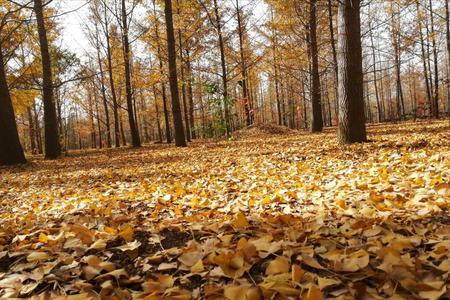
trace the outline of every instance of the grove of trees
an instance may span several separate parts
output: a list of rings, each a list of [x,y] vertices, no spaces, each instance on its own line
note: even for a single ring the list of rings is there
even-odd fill
[[[0,0],[0,164],[25,163],[24,151],[34,154],[44,153],[46,159],[55,159],[70,149],[105,148],[125,146],[140,147],[143,142],[173,143],[180,147],[195,139],[231,137],[233,132],[253,124],[272,123],[291,128],[321,132],[324,127],[337,126],[337,140],[343,144],[367,141],[366,124],[443,117],[450,115],[450,45],[449,4],[447,0],[365,0],[172,0],[91,0],[72,11],[62,2],[43,0]],[[77,51],[65,44],[66,34],[62,19],[71,17],[75,12],[82,16],[83,22],[78,26],[87,46]]]

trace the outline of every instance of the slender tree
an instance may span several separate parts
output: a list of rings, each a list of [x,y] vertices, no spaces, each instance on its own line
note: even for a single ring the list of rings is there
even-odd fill
[[[246,114],[246,125],[249,126],[253,123],[252,116],[250,106],[250,101],[248,85],[247,74],[247,67],[245,54],[244,49],[244,36],[245,26],[243,23],[242,10],[240,6],[239,0],[236,0],[236,11],[238,28],[239,44],[240,63],[241,71],[242,78],[241,83],[243,94],[245,114]]]
[[[448,96],[447,103],[448,101],[447,108],[447,113],[449,118],[450,116],[450,12],[449,5],[450,7],[449,1],[444,0],[445,4],[445,8],[446,16],[445,14],[446,21],[445,19],[446,29],[446,33],[447,53],[448,73],[447,80],[447,86]]]
[[[153,0],[153,11],[155,20],[155,24],[154,28],[156,40],[157,48],[158,65],[159,71],[161,78],[164,78],[164,66],[162,54],[162,50],[160,38],[159,33],[159,24],[157,16],[155,0]],[[169,145],[172,141],[171,132],[170,128],[169,111],[167,103],[166,83],[163,79],[160,84],[161,86],[161,90],[163,105],[163,107],[165,126],[166,141]]]
[[[177,75],[176,56],[176,50],[174,33],[173,18],[172,5],[171,0],[165,0],[165,18],[166,22],[167,44],[168,53],[169,73],[170,86],[172,103],[172,110],[175,133],[175,142],[176,146],[181,147],[185,147],[187,146],[183,124],[180,105],[178,83]]]
[[[334,26],[333,21],[333,15],[332,0],[327,0],[328,18],[328,22],[330,34],[330,43],[332,51],[333,62],[333,66],[335,81],[334,88],[335,86],[335,96],[336,106],[335,110],[337,116],[338,113],[338,101],[339,97],[338,86],[337,81],[338,83],[338,64],[337,60],[336,43]]]
[[[363,90],[362,52],[361,39],[360,0],[343,0],[339,1],[338,14],[338,52],[339,74],[338,78],[339,92],[340,97],[339,102],[339,116],[338,141],[344,144],[367,141],[365,122]]]
[[[439,80],[438,57],[438,51],[437,47],[438,47],[436,40],[436,36],[434,20],[434,16],[433,5],[432,0],[429,0],[429,5],[431,28],[431,36],[433,52],[434,66],[434,92],[432,106],[432,111],[434,119],[439,117]]]
[[[320,80],[319,69],[318,56],[317,33],[317,0],[310,0],[309,31],[308,38],[309,36],[309,53],[311,68],[311,103],[312,101],[311,109],[312,107],[311,116],[311,132],[321,132],[323,129],[323,118],[322,114],[321,93]]]
[[[230,120],[228,103],[229,99],[228,92],[228,78],[226,57],[225,50],[225,44],[222,29],[222,22],[218,4],[217,0],[213,0],[214,5],[215,25],[217,33],[220,52],[221,62],[221,73],[223,89],[222,96],[223,96],[224,112],[224,117],[226,133],[226,137],[230,137],[231,130],[230,125]]]
[[[121,0],[122,31],[123,53],[124,57],[125,79],[126,98],[128,118],[131,133],[132,143],[132,147],[140,147],[141,143],[138,128],[135,117],[134,113],[133,98],[131,80],[131,72],[130,51],[128,17],[125,0]]]

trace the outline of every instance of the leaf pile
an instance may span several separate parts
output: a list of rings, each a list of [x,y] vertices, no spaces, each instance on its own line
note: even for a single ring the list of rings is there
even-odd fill
[[[374,125],[369,128],[371,143],[341,147],[335,143],[334,133],[255,137],[233,142],[197,142],[187,149],[177,149],[161,145],[148,146],[138,150],[126,149],[78,153],[59,161],[35,160],[27,166],[1,170],[0,195],[0,297],[43,299],[225,299],[235,300],[280,299],[444,299],[450,297],[450,217],[448,213],[450,202],[450,144],[448,122]]]

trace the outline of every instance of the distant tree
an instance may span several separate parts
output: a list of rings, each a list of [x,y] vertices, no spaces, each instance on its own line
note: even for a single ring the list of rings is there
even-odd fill
[[[171,0],[165,0],[165,18],[166,22],[167,42],[170,86],[172,103],[172,110],[175,133],[175,142],[176,146],[181,147],[187,147],[181,112],[179,95],[178,84],[177,72],[176,59],[175,40],[174,33],[173,18],[172,5]]]
[[[367,141],[365,122],[363,90],[362,52],[361,39],[360,0],[343,0],[339,1],[338,16],[338,52],[339,74],[338,78],[339,92],[339,116],[338,141],[344,144]]]
[[[59,157],[61,153],[61,149],[59,141],[56,110],[54,100],[51,57],[50,58],[49,46],[47,36],[47,31],[45,25],[42,0],[34,0],[34,11],[35,11],[38,30],[40,48],[42,63],[42,76],[43,80],[42,85],[42,89],[43,93],[42,98],[44,105],[45,144],[45,159],[55,159]]]

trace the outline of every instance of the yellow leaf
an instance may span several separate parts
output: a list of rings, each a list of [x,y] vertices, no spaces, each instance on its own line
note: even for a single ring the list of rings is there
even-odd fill
[[[324,300],[324,297],[322,293],[318,287],[314,285],[312,286],[311,286],[308,292],[303,296],[302,300]]]
[[[43,233],[40,233],[39,236],[39,242],[44,243],[44,244],[48,242],[49,239],[47,235]]]
[[[175,280],[173,278],[171,275],[158,275],[158,281],[160,284],[160,286],[163,290],[168,288],[172,288],[174,285]]]
[[[287,273],[289,272],[290,264],[287,258],[283,257],[279,257],[272,261],[271,261],[266,269],[266,275],[271,275],[283,273]]]
[[[304,274],[305,273],[301,267],[297,265],[293,265],[292,268],[292,281],[298,283],[299,283],[303,280]]]
[[[201,259],[191,267],[191,272],[195,274],[200,273],[204,271],[204,267],[203,262]]]
[[[330,278],[326,278],[320,277],[318,279],[318,285],[320,290],[322,290],[328,287],[341,284],[342,282],[338,280]]]
[[[133,240],[134,231],[132,227],[129,225],[128,225],[118,234],[127,242],[129,242]]]
[[[240,228],[247,228],[249,225],[249,223],[245,215],[241,212],[240,212],[233,221],[232,225],[235,227]]]
[[[355,272],[361,269],[366,267],[369,263],[370,258],[368,253],[364,250],[360,250],[355,252],[349,255],[345,258],[343,262],[342,271],[351,272]]]

